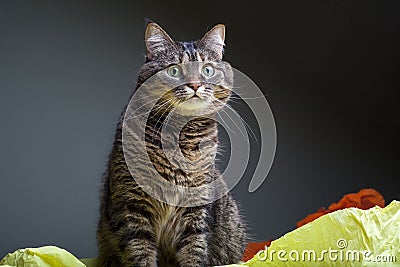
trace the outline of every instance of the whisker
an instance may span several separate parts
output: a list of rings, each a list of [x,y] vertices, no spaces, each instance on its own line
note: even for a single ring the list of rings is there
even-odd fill
[[[228,129],[235,134],[235,131],[232,130],[225,121],[219,113],[217,111],[217,114],[221,119]],[[230,116],[226,113],[227,112],[222,109],[222,112],[223,110],[228,117]],[[215,112],[215,109],[214,110]]]
[[[238,99],[232,98],[234,99],[229,98],[228,102],[232,102],[236,104],[243,105],[245,104],[239,101],[235,101]]]
[[[153,102],[153,101],[157,101],[157,99],[154,99],[144,104],[137,108],[133,111],[131,113],[128,117],[121,120],[121,121],[115,122],[118,123],[122,121],[126,121],[140,116],[141,116],[146,114],[150,112],[151,110],[151,109],[148,111],[144,112],[144,113],[133,116],[132,115],[137,111],[143,107]]]
[[[240,96],[235,93],[235,95],[231,95],[231,97],[234,97],[236,99],[242,99],[246,100],[257,99],[265,99],[268,95],[269,97],[269,94],[265,94],[261,96],[249,97],[244,97]]]
[[[245,134],[244,133],[238,125],[231,117],[224,109],[221,109],[221,111],[223,111],[227,116],[235,125],[239,130],[244,138],[246,138]],[[224,122],[226,125],[225,121]],[[222,120],[222,117],[221,118]]]
[[[132,116],[128,118],[119,120],[120,121],[114,122],[117,123],[124,122],[129,120],[134,119],[138,117],[140,117],[149,113],[151,112],[149,111],[145,112],[144,112],[140,114],[138,114],[134,116]]]
[[[149,96],[151,95],[146,95],[142,97],[137,99],[135,98],[133,98],[136,102],[141,100],[144,99],[151,97]]]
[[[229,90],[234,93],[234,94],[242,99],[253,99],[264,98],[270,95],[268,94],[263,94],[262,96],[248,97],[243,97],[238,95],[233,89],[240,89],[245,87],[248,86],[248,83],[244,84],[245,85],[238,86],[224,87],[219,84],[215,83],[210,83],[211,85],[218,86],[222,87],[224,89]]]
[[[164,115],[169,109],[171,107],[180,100],[178,99],[172,99],[172,102],[160,116],[156,122],[154,126],[155,131],[153,135],[152,136],[152,141],[154,141],[154,139],[155,135],[159,133],[159,131],[161,131],[163,124],[164,123],[160,123],[160,124],[157,128],[157,125],[160,121],[161,117],[162,119]],[[161,142],[161,139],[160,140]]]
[[[256,135],[248,123],[240,116],[239,117],[251,133],[251,134],[256,141],[258,145],[259,143],[259,142]],[[234,110],[229,104],[225,105],[232,110],[234,111]]]
[[[149,120],[153,118],[162,110],[161,108],[167,104],[174,100],[175,99],[168,99],[165,101],[160,105],[156,107],[157,109],[156,113],[154,114],[149,118],[147,119]]]
[[[258,140],[254,132],[248,123],[240,116],[239,117],[242,121],[247,129],[251,132],[251,134],[256,141],[258,145],[259,144]],[[228,104],[225,104],[225,106],[232,110],[233,112],[237,112]],[[217,100],[218,102],[225,103],[217,99],[214,100]]]

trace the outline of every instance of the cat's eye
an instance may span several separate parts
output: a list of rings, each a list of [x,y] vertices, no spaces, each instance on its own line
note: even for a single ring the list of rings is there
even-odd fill
[[[209,64],[205,65],[204,65],[202,69],[202,73],[206,76],[209,77],[213,76],[215,71],[213,66]]]
[[[176,65],[172,65],[174,66],[170,66],[167,71],[170,76],[175,78],[179,78],[182,74],[182,70],[180,66]]]

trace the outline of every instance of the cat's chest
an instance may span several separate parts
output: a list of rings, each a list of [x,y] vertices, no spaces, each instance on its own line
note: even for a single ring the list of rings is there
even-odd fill
[[[162,203],[159,203],[156,208],[156,214],[153,226],[156,237],[157,245],[161,246],[165,249],[170,249],[172,253],[175,246],[179,240],[182,231],[181,227],[182,223],[182,217],[184,209],[180,207],[172,206]]]

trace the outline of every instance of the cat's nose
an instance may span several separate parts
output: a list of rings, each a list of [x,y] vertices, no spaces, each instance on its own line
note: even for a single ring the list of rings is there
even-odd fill
[[[201,87],[202,84],[200,83],[190,83],[186,85],[195,91],[197,91],[198,88]]]

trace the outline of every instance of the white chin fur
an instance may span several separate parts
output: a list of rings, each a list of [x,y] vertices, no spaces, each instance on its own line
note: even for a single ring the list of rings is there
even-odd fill
[[[192,98],[180,103],[178,106],[179,113],[181,113],[187,115],[194,115],[198,113],[205,113],[210,112],[209,107],[210,109],[210,104],[208,100],[205,100],[197,98]]]

